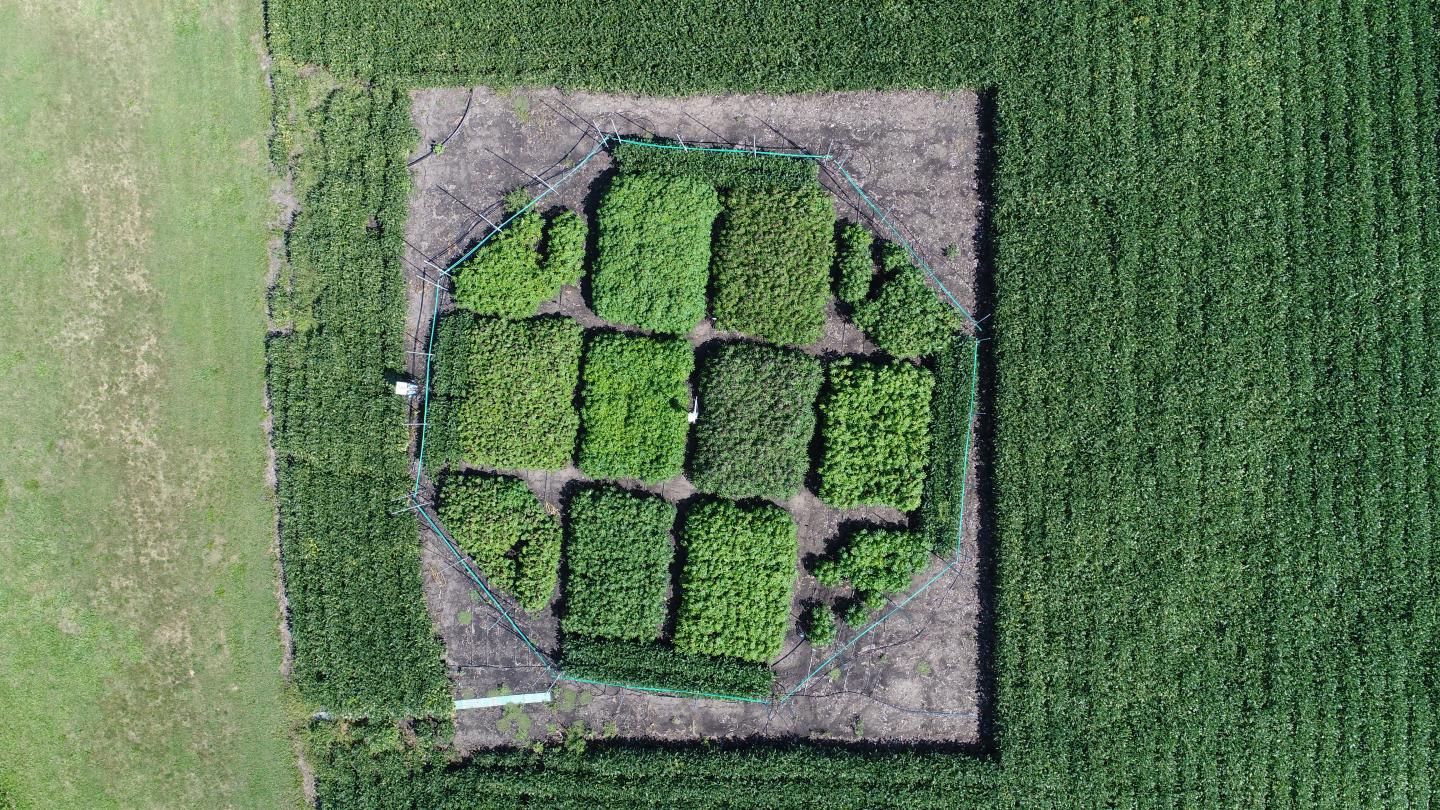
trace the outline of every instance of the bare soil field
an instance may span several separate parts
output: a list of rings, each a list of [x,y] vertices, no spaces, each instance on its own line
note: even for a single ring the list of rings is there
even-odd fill
[[[680,139],[689,144],[721,144],[835,155],[963,305],[974,310],[977,136],[976,99],[972,93],[840,93],[786,96],[647,98],[523,88],[504,93],[480,87],[416,92],[411,112],[422,139],[411,166],[414,184],[406,230],[413,374],[421,379],[435,286],[426,283],[503,218],[501,198],[519,185],[543,192],[589,153],[603,133]],[[961,559],[919,596],[806,681],[839,646],[816,651],[793,630],[774,669],[783,692],[805,682],[793,697],[775,706],[690,698],[563,682],[554,684],[552,703],[458,712],[456,745],[464,751],[550,738],[581,722],[595,735],[632,739],[677,740],[720,737],[791,737],[968,743],[979,738],[976,533],[979,508],[970,496]],[[445,643],[458,697],[545,691],[554,677],[475,588],[437,537],[422,530],[426,600]],[[801,561],[828,551],[844,522],[906,526],[910,517],[894,509],[833,509],[807,489],[781,504],[798,523]],[[602,152],[544,199],[542,211],[562,204],[589,217],[613,170],[612,158]],[[829,161],[821,164],[821,182],[835,194],[838,214],[891,236]],[[821,355],[868,353],[875,348],[832,309],[824,338],[806,350]],[[559,472],[513,471],[557,514],[565,487],[585,477],[572,466]],[[551,609],[528,615],[502,596],[506,609],[543,653],[555,655],[558,625]],[[593,315],[579,289],[570,286],[541,310],[570,316],[583,326],[617,328]],[[652,491],[683,507],[695,490],[681,475],[654,486],[626,480],[622,485]],[[792,622],[819,587],[802,569],[792,604]],[[724,335],[705,320],[689,336],[697,347]],[[923,584],[943,569],[938,557],[914,581]],[[856,634],[842,626],[841,645]]]

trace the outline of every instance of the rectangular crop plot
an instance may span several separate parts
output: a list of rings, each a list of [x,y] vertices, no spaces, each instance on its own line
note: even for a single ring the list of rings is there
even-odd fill
[[[686,516],[681,534],[684,557],[680,587],[680,601],[674,643],[681,652],[730,657],[764,663],[777,656],[784,642],[793,587],[797,577],[797,527],[786,511],[766,503],[747,509],[731,501],[715,500],[698,503]]]
[[[684,339],[657,338],[602,332],[591,337],[586,351],[581,392],[583,433],[580,444],[578,467],[593,478],[635,478],[654,483],[678,475],[682,469],[688,429],[689,394],[688,381],[694,365],[693,347]]]
[[[713,222],[720,209],[715,187],[689,177],[644,173],[621,173],[600,201],[596,215],[598,228],[597,257],[592,276],[592,294],[595,311],[601,318],[658,332],[684,335],[704,317]]]
[[[666,598],[674,549],[670,533],[677,509],[657,496],[604,487],[582,489],[570,498],[567,508],[565,610],[560,629],[569,634],[647,642],[658,637],[666,611]]]
[[[711,260],[712,310],[718,329],[745,333],[776,343],[803,345],[816,341],[824,330],[834,250],[835,213],[831,195],[816,184],[809,187],[752,187],[727,190],[722,197],[723,211],[716,228],[714,252]]]
[[[933,376],[928,370],[905,362],[881,364],[843,359],[829,366],[827,387],[820,404],[822,445],[819,496],[832,506],[844,508],[866,505],[888,505],[906,512],[920,506],[929,441]]]
[[[443,318],[438,328],[432,405],[438,456],[457,456],[472,464],[503,468],[528,468],[557,470],[571,463],[579,421],[573,402],[584,332],[570,320],[546,317],[513,321],[456,314]]]
[[[689,468],[690,480],[701,490],[732,498],[763,497],[786,499],[799,491],[809,466],[809,445],[815,428],[815,403],[824,375],[819,361],[797,350],[749,343],[732,343],[722,346],[702,361],[698,384],[700,411]]]
[[[555,587],[560,556],[561,528],[558,520],[546,512],[545,507],[521,480],[509,477],[474,474],[448,474],[440,482],[438,514],[461,549],[474,560],[493,587],[512,593],[527,610],[538,610],[548,603]]]

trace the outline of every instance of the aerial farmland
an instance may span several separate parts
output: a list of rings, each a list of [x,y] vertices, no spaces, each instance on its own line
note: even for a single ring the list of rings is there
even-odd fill
[[[1437,733],[1437,378],[1440,47],[1434,3],[659,3],[229,0],[164,8],[20,5],[0,11],[6,166],[3,455],[0,470],[0,807],[578,808],[1429,807],[1435,799]]]

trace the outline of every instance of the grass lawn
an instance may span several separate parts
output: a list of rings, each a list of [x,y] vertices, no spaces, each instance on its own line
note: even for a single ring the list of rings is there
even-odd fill
[[[259,66],[261,5],[241,0],[205,4],[146,2],[8,3],[0,7],[0,169],[0,282],[0,669],[0,807],[296,807],[302,800],[287,717],[277,613],[272,495],[265,479],[262,392],[268,182],[264,159],[268,99]]]

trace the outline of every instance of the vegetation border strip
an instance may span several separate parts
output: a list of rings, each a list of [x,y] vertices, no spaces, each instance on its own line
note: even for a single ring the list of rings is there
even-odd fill
[[[435,332],[441,296],[435,295],[432,309],[430,336],[427,343],[423,409],[414,490],[408,494],[413,509],[419,513],[442,540],[463,568],[518,636],[558,682],[564,681],[662,694],[681,695],[778,706],[787,701],[849,649],[935,583],[961,559],[965,521],[964,511],[974,430],[975,404],[978,387],[979,338],[972,338],[972,372],[965,447],[962,460],[961,515],[957,531],[955,556],[921,586],[829,656],[796,685],[778,699],[768,699],[600,681],[568,677],[541,652],[465,559],[440,525],[426,510],[426,505],[419,497],[422,477]],[[651,148],[701,151],[831,161],[834,156],[743,149],[664,144],[623,138],[618,133],[602,134],[595,147],[577,164],[523,207],[508,217],[440,273],[446,277],[512,221],[532,208],[576,173],[612,141]],[[981,325],[960,303],[846,170],[837,162],[836,167],[855,191],[877,215],[895,238],[938,285],[953,305],[981,332]]]
[[[769,699],[749,697],[670,688],[654,687],[630,684],[620,684],[580,678],[576,678],[562,675],[558,681],[603,686],[608,686],[675,696],[689,696],[747,702],[768,705],[776,702]]]

